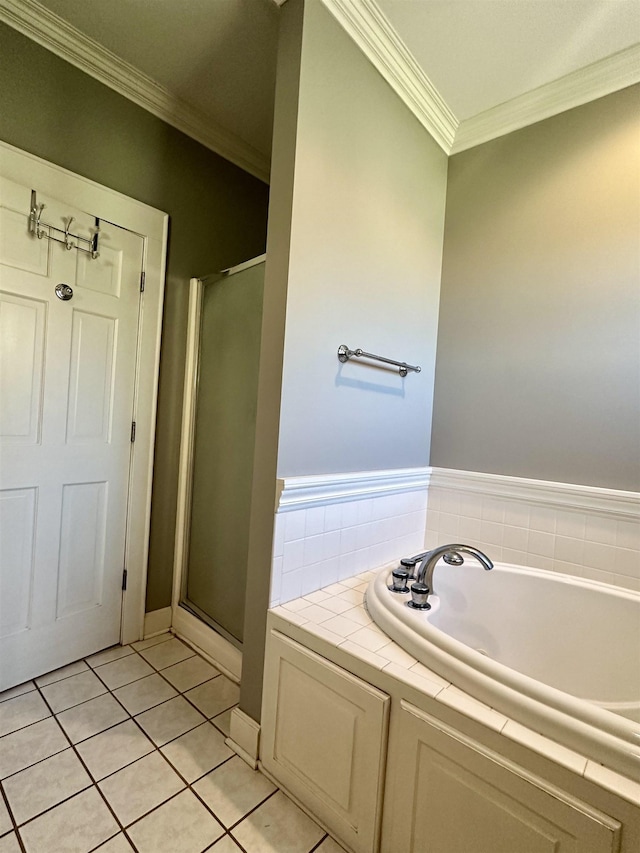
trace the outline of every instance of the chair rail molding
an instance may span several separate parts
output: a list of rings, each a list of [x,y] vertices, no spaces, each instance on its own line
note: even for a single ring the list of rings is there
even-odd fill
[[[580,511],[591,511],[625,520],[637,521],[640,514],[640,493],[574,484],[570,484],[477,472],[433,467],[430,476],[430,489],[435,488],[480,494],[498,498],[515,500],[538,504],[557,509],[568,509]]]
[[[277,479],[276,512],[284,512],[298,510],[355,500],[361,500],[425,489],[429,486],[430,468],[412,468],[410,469],[392,469],[376,471],[303,476]]]

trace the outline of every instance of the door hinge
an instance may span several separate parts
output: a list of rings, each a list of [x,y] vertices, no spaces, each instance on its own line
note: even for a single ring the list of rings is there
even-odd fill
[[[130,439],[131,443],[135,442],[136,436],[136,422],[132,420],[131,431],[131,435]]]
[[[145,284],[146,276],[145,270],[141,272],[140,281],[140,292],[144,292],[145,288]]]
[[[128,575],[127,568],[123,569],[122,582],[122,591],[126,591],[127,589],[127,573]]]

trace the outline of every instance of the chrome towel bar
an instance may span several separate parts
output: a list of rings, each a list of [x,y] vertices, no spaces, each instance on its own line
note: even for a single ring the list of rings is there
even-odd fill
[[[345,345],[340,345],[337,352],[338,358],[340,362],[344,363],[354,356],[359,358],[363,357],[378,361],[398,367],[399,373],[402,377],[406,376],[409,370],[417,373],[421,372],[421,366],[413,366],[406,363],[376,355],[366,352],[361,349],[352,350]]]

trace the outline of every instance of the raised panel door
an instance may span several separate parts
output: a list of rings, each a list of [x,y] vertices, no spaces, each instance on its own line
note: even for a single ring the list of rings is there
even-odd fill
[[[0,177],[0,597],[0,691],[119,641],[138,330],[143,238],[109,223],[100,221],[100,257],[93,259],[86,252],[51,241],[28,232],[31,188]],[[41,219],[63,229],[73,216],[70,232],[90,238],[98,224],[95,217],[50,198],[38,197],[46,206]],[[73,288],[72,298],[63,302],[54,290],[61,283]]]

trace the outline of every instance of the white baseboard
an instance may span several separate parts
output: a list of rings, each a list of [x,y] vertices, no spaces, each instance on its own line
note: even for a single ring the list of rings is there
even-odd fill
[[[171,628],[172,620],[172,607],[167,607],[145,613],[144,622],[144,640],[166,632]]]
[[[230,721],[230,736],[225,741],[226,745],[239,755],[254,771],[258,765],[260,730],[260,725],[237,707],[232,710]]]
[[[217,633],[210,627],[190,613],[183,607],[178,606],[173,609],[172,628],[177,635],[185,640],[192,646],[207,660],[224,674],[236,683],[240,683],[242,668],[242,652]]]

